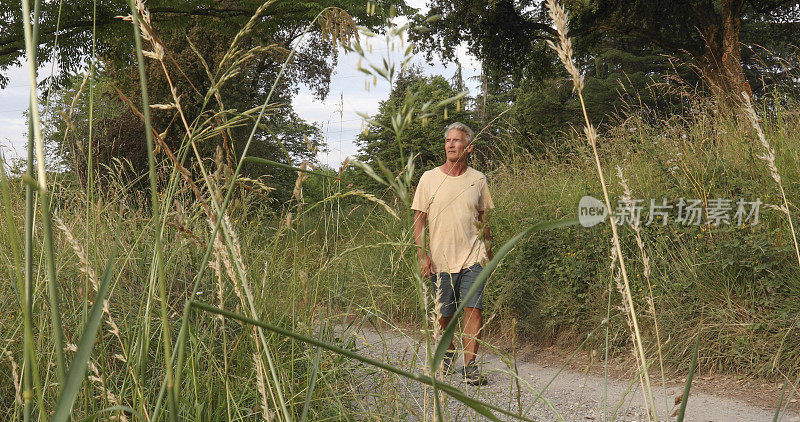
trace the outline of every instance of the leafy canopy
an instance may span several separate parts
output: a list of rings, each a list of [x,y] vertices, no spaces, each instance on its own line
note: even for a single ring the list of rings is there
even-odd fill
[[[472,113],[465,109],[466,98],[462,98],[436,110],[424,117],[415,116],[398,136],[392,129],[392,118],[412,99],[417,104],[428,102],[437,103],[459,96],[461,93],[442,76],[424,76],[419,74],[419,69],[412,67],[398,77],[390,93],[389,98],[381,103],[377,114],[372,118],[371,122],[357,138],[356,143],[359,147],[359,160],[370,163],[380,160],[393,172],[398,173],[406,163],[402,162],[399,157],[412,155],[416,156],[417,170],[413,180],[417,180],[421,172],[441,163],[444,158],[444,130],[451,122],[460,121],[472,126]]]

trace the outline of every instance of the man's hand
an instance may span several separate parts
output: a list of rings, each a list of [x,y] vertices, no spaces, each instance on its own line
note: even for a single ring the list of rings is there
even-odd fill
[[[433,275],[435,271],[432,260],[429,253],[425,253],[424,257],[420,260],[421,272],[423,276],[428,276]]]
[[[414,239],[417,246],[417,256],[420,262],[420,270],[424,276],[428,276],[435,271],[432,260],[429,253],[427,251],[427,246],[424,242],[424,237],[427,224],[427,213],[416,210],[414,224]]]
[[[484,244],[486,251],[488,260],[491,261],[494,256],[493,252],[492,237],[491,231],[488,222],[488,218],[485,218],[484,211],[478,211],[478,220],[483,230],[481,237],[483,238]]]

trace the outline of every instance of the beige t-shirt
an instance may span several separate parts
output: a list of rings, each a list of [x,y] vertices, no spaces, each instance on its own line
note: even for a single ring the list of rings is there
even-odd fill
[[[487,258],[485,245],[479,238],[478,213],[494,207],[484,174],[470,167],[460,176],[449,176],[438,167],[424,173],[419,182],[411,208],[426,213],[430,237],[429,241],[432,260],[436,271],[441,272],[457,273],[466,268]]]

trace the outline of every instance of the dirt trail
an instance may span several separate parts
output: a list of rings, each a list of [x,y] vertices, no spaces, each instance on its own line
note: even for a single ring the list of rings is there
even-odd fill
[[[535,420],[598,421],[613,420],[632,421],[648,421],[644,405],[644,398],[638,380],[609,379],[606,384],[603,376],[567,368],[555,377],[561,365],[543,365],[533,362],[517,361],[517,368],[520,379],[530,384],[528,389],[523,381],[519,397],[509,365],[497,354],[483,350],[479,359],[490,381],[487,386],[476,388],[463,383],[458,373],[464,362],[458,362],[457,373],[446,380],[474,398],[517,412],[519,404],[524,410],[533,402],[539,392],[552,380],[540,400],[532,406],[527,416]],[[360,405],[369,419],[392,420],[419,420],[431,414],[430,400],[426,402],[425,390],[417,383],[365,369],[358,379],[362,381],[355,391],[362,399]],[[380,333],[372,329],[361,328],[349,332],[357,339],[356,344],[360,352],[415,372],[422,372],[424,365],[424,345],[418,333],[409,335],[397,330],[385,330]],[[752,405],[734,398],[715,395],[693,390],[687,405],[686,421],[772,421],[776,410]],[[659,382],[653,381],[653,392],[659,419],[663,420],[677,411],[676,397],[682,394],[682,386],[678,384],[668,385],[666,394]],[[447,408],[445,420],[483,420],[454,399],[448,399],[445,404]],[[391,388],[391,394],[397,398],[393,406],[386,406],[379,397],[386,397],[386,388]],[[795,411],[779,419],[785,422],[800,421]]]

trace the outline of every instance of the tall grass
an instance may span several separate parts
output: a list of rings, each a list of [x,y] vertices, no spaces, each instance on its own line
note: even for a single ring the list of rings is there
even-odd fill
[[[139,175],[108,175],[103,189],[90,182],[83,191],[72,187],[69,175],[55,177],[46,171],[43,138],[36,96],[36,19],[24,25],[32,86],[28,172],[20,178],[0,169],[4,225],[2,257],[20,304],[0,309],[2,338],[13,339],[7,348],[12,373],[22,372],[21,382],[5,384],[0,400],[10,420],[114,418],[118,420],[211,419],[339,420],[362,416],[352,372],[358,362],[428,386],[422,418],[447,419],[446,397],[462,402],[482,416],[524,419],[536,401],[547,401],[548,387],[537,391],[508,366],[515,386],[535,393],[533,403],[488,404],[445,382],[437,371],[451,338],[458,340],[456,319],[442,331],[426,317],[435,311],[427,282],[418,275],[409,205],[415,168],[414,156],[400,145],[406,167],[396,175],[377,162],[335,172],[248,156],[249,148],[267,112],[278,81],[258,109],[229,113],[221,99],[226,81],[264,47],[244,50],[240,42],[272,2],[265,3],[233,40],[219,68],[211,68],[197,53],[211,84],[202,107],[212,118],[187,116],[164,57],[168,49],[155,34],[144,3],[132,0],[130,18],[135,37],[142,104],[126,103],[147,128],[149,198],[131,189]],[[506,150],[503,162],[488,170],[498,208],[493,216],[494,234],[504,241],[476,284],[486,283],[487,314],[497,314],[496,323],[487,327],[491,339],[509,336],[507,321],[519,319],[519,335],[559,343],[574,349],[562,368],[579,352],[605,347],[606,359],[635,348],[643,394],[651,416],[657,418],[648,369],[657,355],[662,374],[669,371],[724,369],[793,377],[800,343],[791,333],[795,313],[796,271],[758,261],[785,258],[788,248],[776,243],[797,192],[780,184],[781,220],[765,213],[763,226],[726,230],[644,227],[628,236],[611,223],[613,261],[619,264],[622,288],[618,293],[609,288],[615,270],[608,271],[607,231],[572,229],[575,204],[581,196],[602,188],[607,208],[619,184],[604,175],[604,166],[619,164],[631,175],[630,192],[680,195],[693,190],[706,198],[719,194],[762,194],[762,184],[752,186],[726,177],[742,173],[762,182],[775,176],[754,165],[744,146],[749,138],[734,126],[702,115],[691,121],[654,127],[630,117],[600,141],[584,110],[586,139],[573,141],[574,159],[553,162]],[[354,337],[339,336],[349,319],[396,325],[424,325],[425,369],[420,373],[354,352]],[[242,186],[241,170],[245,160],[299,172],[291,204],[279,215]],[[224,138],[232,127],[246,123],[253,125],[239,160],[232,164],[202,156],[196,143]],[[369,48],[356,37],[353,21],[340,9],[325,9],[304,31],[311,32],[323,20],[328,36],[362,55]],[[780,165],[787,180],[798,175],[795,133],[776,123],[766,135],[775,138],[771,169]],[[396,139],[411,122],[443,111],[463,94],[434,105],[411,96],[392,121]],[[171,90],[171,104],[149,104],[144,60],[154,60]],[[185,133],[173,152],[151,122],[151,111],[177,114]],[[556,48],[581,96],[581,77],[570,56],[565,13],[551,0],[550,7],[562,37]],[[411,46],[401,61],[367,64],[368,77],[389,83],[411,56]],[[362,171],[386,187],[382,195],[341,184],[355,171]],[[362,405],[377,413],[407,406],[387,388],[380,398],[382,406]],[[384,39],[362,31],[361,37],[399,45],[405,29],[389,25]],[[720,143],[713,152],[683,140],[683,136]],[[765,343],[757,353],[740,344],[749,337]],[[313,184],[319,191],[310,203],[302,191]],[[694,328],[702,312],[704,331],[702,344]],[[38,16],[28,2],[22,1],[24,17]],[[624,312],[612,307],[612,299],[624,303]],[[725,144],[719,134],[724,128],[731,135]],[[649,307],[652,319],[635,311]],[[622,259],[639,254],[642,262]]]
[[[567,27],[568,23],[565,11],[555,0],[548,0],[547,5],[550,17],[554,21],[559,37],[559,43],[548,42],[549,46],[558,53],[559,58],[572,79],[574,90],[577,94],[580,102],[585,124],[584,130],[587,140],[590,145],[602,191],[606,210],[612,210],[608,189],[597,149],[597,131],[591,123],[586,108],[583,96],[583,78],[573,60],[571,42],[567,35]],[[648,363],[642,342],[641,334],[632,295],[619,235],[617,231],[617,223],[616,219],[612,213],[609,224],[612,234],[612,262],[618,263],[620,273],[623,283],[622,295],[625,301],[625,308],[629,315],[632,328],[634,342],[644,380],[643,391],[647,392],[645,399],[645,406],[651,416],[657,419],[648,368]]]
[[[312,304],[307,277],[316,264],[302,261],[287,250],[308,248],[306,215],[312,208],[301,211],[295,221],[267,228],[267,234],[239,229],[248,227],[235,216],[262,211],[240,206],[235,215],[230,208],[234,196],[239,203],[250,199],[236,188],[242,166],[248,151],[278,83],[274,83],[261,108],[241,114],[253,120],[253,128],[235,167],[225,180],[206,170],[195,144],[196,134],[210,130],[220,134],[236,122],[221,118],[221,127],[199,118],[189,122],[163,60],[165,46],[154,36],[144,3],[132,0],[130,4],[142,100],[140,110],[128,100],[128,104],[144,123],[148,157],[149,205],[143,204],[125,181],[110,180],[110,194],[102,194],[94,183],[87,183],[85,192],[61,190],[57,208],[51,209],[40,117],[36,97],[35,37],[27,20],[25,31],[31,78],[31,142],[28,166],[37,165],[37,178],[22,177],[28,193],[26,209],[25,281],[18,284],[25,330],[23,405],[24,420],[47,419],[51,409],[54,420],[94,417],[109,412],[119,419],[174,420],[184,417],[237,419],[256,413],[267,419],[294,420],[294,414],[316,419],[346,411],[347,406],[335,405],[341,387],[326,380],[326,389],[317,388],[319,368],[336,356],[315,353],[312,360],[304,354],[310,347],[270,335],[264,328],[332,351],[417,380],[428,381],[436,388],[472,406],[477,411],[495,420],[494,411],[513,416],[513,412],[472,399],[451,386],[368,359],[327,342],[312,340],[295,332],[325,326],[310,309],[274,307],[273,298],[282,294],[298,300],[297,280],[304,284],[303,303]],[[152,126],[144,57],[159,61],[172,91],[173,105],[159,108],[177,110],[186,134],[180,149],[173,155]],[[232,43],[226,68],[208,71],[213,83],[203,108],[215,97],[221,113],[224,109],[218,93],[227,77],[253,53],[239,50],[237,43],[271,2],[266,2]],[[49,324],[32,316],[36,295],[34,245],[41,238],[47,286]],[[252,324],[250,328],[230,326],[224,319],[190,313],[193,306],[212,311],[195,300],[214,289],[220,306],[233,306],[245,316],[220,310],[216,313]],[[353,28],[351,17],[337,9],[326,9],[305,28],[307,33],[321,16],[334,39],[345,42]],[[17,246],[15,209],[19,196],[3,171],[3,202],[9,241]],[[388,185],[407,203],[414,162],[410,160],[404,176],[399,179],[383,170]],[[381,206],[397,219],[398,214],[386,203],[364,191],[332,192],[320,204],[358,196]],[[182,164],[189,153],[194,152],[204,184],[200,190]],[[97,250],[96,262],[108,258],[104,275],[99,280],[80,238]],[[65,301],[59,301],[59,289],[84,278],[94,287],[94,296],[69,287]],[[34,230],[33,195],[38,195],[44,224],[41,236]],[[252,389],[233,389],[228,381],[233,376],[254,380]],[[10,268],[22,282],[19,248],[15,246]],[[63,238],[54,237],[50,212],[58,215]],[[330,174],[289,167],[300,172],[296,190],[302,187],[304,171],[330,178]],[[286,270],[309,264],[309,271],[292,272],[292,283],[286,284]],[[223,330],[223,345],[205,327],[210,324]],[[205,270],[210,266],[216,271],[216,282],[206,286]],[[48,326],[53,335],[34,342],[34,333]],[[76,263],[65,267],[63,278],[56,279],[56,262]],[[83,331],[78,341],[62,339],[65,331]],[[169,158],[161,163],[156,154],[156,139]],[[303,383],[294,382],[306,367],[314,367]],[[403,121],[425,114],[431,105],[424,105]],[[36,369],[43,369],[47,387],[40,387]],[[326,295],[317,276],[313,295]],[[263,318],[287,325],[287,330],[262,322]],[[333,396],[330,402],[314,399],[314,395]],[[27,1],[23,3],[23,17],[31,16]],[[166,179],[158,175],[163,167],[171,169]],[[123,251],[119,260],[113,258],[116,248]],[[224,395],[212,387],[222,382]],[[104,317],[108,323],[97,338]],[[150,312],[157,301],[158,317]],[[333,215],[325,213],[322,218],[328,223]],[[195,198],[184,193],[183,182]],[[278,75],[280,79],[293,50]],[[42,356],[36,349],[52,351]],[[88,222],[91,215],[104,217]],[[390,81],[394,69],[386,69]],[[38,416],[31,406],[38,403]],[[89,95],[90,110],[95,96]]]

